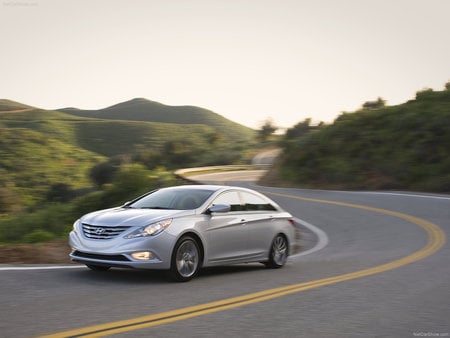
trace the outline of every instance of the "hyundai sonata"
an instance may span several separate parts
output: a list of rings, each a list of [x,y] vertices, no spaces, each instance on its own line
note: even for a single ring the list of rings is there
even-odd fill
[[[253,190],[238,187],[205,185],[187,185],[157,189],[126,203],[122,206],[93,212],[83,216],[75,222],[71,232],[69,242],[72,249],[70,256],[73,261],[81,262],[91,269],[99,271],[115,267],[168,270],[173,278],[178,281],[188,281],[196,275],[201,267],[250,262],[260,262],[271,268],[279,268],[285,264],[294,243],[294,222],[292,216],[269,198]]]

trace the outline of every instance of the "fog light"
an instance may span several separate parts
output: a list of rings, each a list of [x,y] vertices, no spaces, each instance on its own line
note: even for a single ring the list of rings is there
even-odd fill
[[[145,251],[143,252],[135,252],[130,255],[135,259],[140,260],[149,260],[153,258],[153,256],[151,252]]]

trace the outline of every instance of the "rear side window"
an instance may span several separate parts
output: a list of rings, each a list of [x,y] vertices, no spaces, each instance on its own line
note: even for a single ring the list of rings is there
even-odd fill
[[[243,199],[244,206],[244,210],[251,211],[276,211],[277,209],[267,200],[257,195],[251,193],[245,192],[241,192],[241,195]]]
[[[223,204],[228,205],[230,205],[230,211],[239,211],[243,210],[238,192],[234,191],[230,191],[221,194],[214,200],[213,205]]]

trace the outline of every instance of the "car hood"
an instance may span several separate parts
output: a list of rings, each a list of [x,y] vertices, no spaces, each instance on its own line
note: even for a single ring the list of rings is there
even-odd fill
[[[118,208],[106,209],[90,213],[80,218],[80,222],[92,225],[107,226],[144,226],[163,219],[172,218],[191,215],[195,214],[195,210],[169,210],[147,209],[137,209],[120,207]]]

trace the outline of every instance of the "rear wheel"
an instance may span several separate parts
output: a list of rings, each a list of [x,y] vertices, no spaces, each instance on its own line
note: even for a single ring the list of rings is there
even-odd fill
[[[266,267],[271,268],[280,268],[285,265],[288,257],[288,243],[286,238],[284,235],[278,234],[274,239],[271,246],[269,254],[269,261],[265,263]]]
[[[196,276],[200,268],[201,261],[200,257],[201,257],[199,246],[196,240],[189,236],[185,236],[180,239],[175,246],[172,256],[170,272],[171,276],[175,281],[184,282],[191,280],[192,278]]]
[[[86,266],[90,269],[94,271],[106,271],[110,269],[110,266],[95,265],[91,264],[86,264]]]

